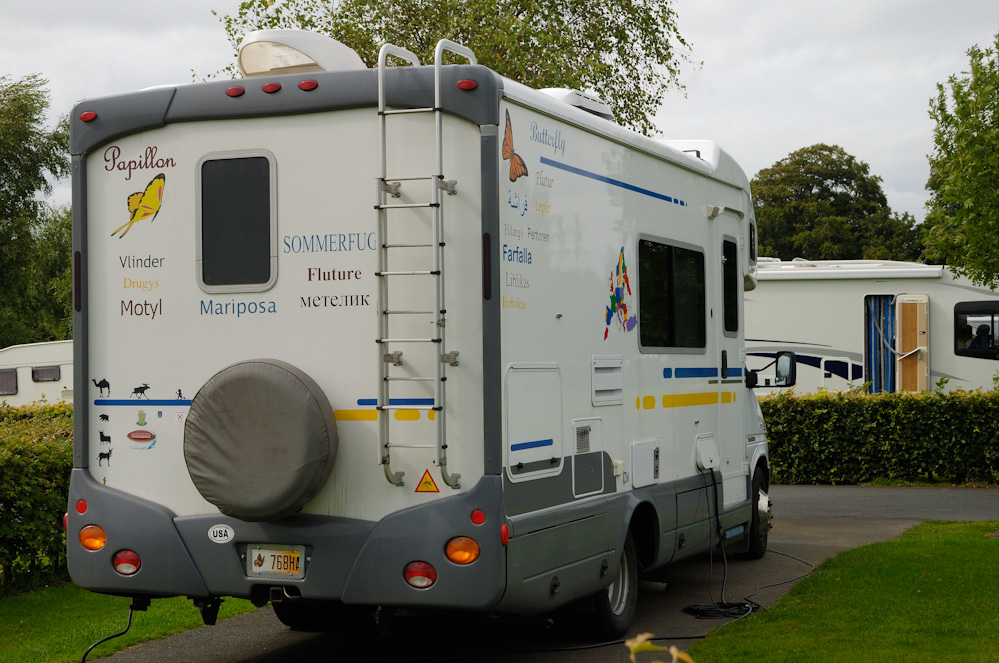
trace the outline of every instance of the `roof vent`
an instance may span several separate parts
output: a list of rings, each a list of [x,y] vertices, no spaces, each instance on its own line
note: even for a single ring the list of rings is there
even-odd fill
[[[282,29],[255,31],[245,35],[238,49],[238,66],[244,77],[324,71],[336,71],[366,69],[365,64],[353,49],[327,36],[302,30]]]
[[[615,120],[612,110],[609,105],[596,97],[579,91],[574,89],[560,88],[545,88],[540,91],[557,100],[585,111],[589,113],[610,121]]]

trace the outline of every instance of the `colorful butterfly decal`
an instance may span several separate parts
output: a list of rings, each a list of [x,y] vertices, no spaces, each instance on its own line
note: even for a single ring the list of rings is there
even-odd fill
[[[112,236],[123,230],[119,238],[123,237],[134,224],[144,219],[152,217],[150,221],[154,220],[160,209],[165,185],[165,175],[161,172],[147,186],[144,191],[134,193],[128,196],[127,204],[130,215],[129,221],[114,231]]]
[[[510,160],[510,169],[509,178],[511,182],[515,182],[518,178],[529,175],[524,159],[516,153],[513,148],[513,136],[509,111],[506,111],[506,121],[504,137],[502,145],[502,152],[503,160]]]

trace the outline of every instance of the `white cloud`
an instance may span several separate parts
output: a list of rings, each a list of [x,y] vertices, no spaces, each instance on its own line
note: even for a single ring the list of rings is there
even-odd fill
[[[838,144],[882,176],[892,209],[922,218],[932,127],[926,109],[937,84],[968,65],[965,53],[972,44],[989,45],[999,28],[999,9],[994,0],[845,0],[819,3],[796,0],[675,0],[681,34],[693,45],[692,59],[705,62],[702,69],[684,68],[682,75],[688,95],[670,94],[657,120],[667,138],[712,138],[733,154],[750,176],[800,148],[820,142]],[[53,113],[68,113],[75,103],[85,98],[127,92],[159,84],[192,82],[191,69],[202,76],[220,70],[233,59],[220,19],[210,13],[235,14],[240,0],[174,0],[162,4],[141,0],[44,0],[24,3],[6,2],[0,12],[6,40],[0,43],[0,75],[16,78],[37,71],[49,80]],[[68,185],[60,184],[57,202],[68,202]]]
[[[750,177],[796,150],[817,143],[836,144],[871,166],[871,171],[884,179],[883,187],[893,209],[923,219],[928,171],[926,156],[932,149],[932,122],[926,113],[938,83],[967,67],[966,50],[973,45],[990,45],[999,29],[999,8],[993,0],[963,0],[945,5],[927,0],[846,0],[839,2],[809,3],[781,0],[750,3],[733,0],[675,0],[681,33],[693,44],[693,60],[704,61],[703,69],[683,72],[688,96],[671,95],[657,119],[661,128],[669,138],[709,138],[717,141],[741,163]]]

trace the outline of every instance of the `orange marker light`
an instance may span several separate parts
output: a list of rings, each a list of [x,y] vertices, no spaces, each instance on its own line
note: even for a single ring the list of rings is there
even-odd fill
[[[88,525],[81,529],[79,536],[80,543],[86,550],[95,551],[102,549],[106,543],[107,539],[105,531],[100,527],[96,525]]]
[[[446,546],[445,552],[448,559],[456,564],[465,565],[469,564],[477,560],[480,555],[480,548],[477,542],[472,538],[463,536],[451,539]]]

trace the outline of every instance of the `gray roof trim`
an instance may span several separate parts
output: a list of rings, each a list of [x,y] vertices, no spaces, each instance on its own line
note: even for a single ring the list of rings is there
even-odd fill
[[[71,116],[71,153],[75,156],[84,156],[116,138],[178,122],[278,116],[377,106],[377,70],[370,69],[362,71],[320,72],[248,78],[151,89],[128,94],[85,100],[76,106]],[[504,84],[503,79],[486,67],[475,65],[448,65],[442,69],[442,110],[481,125],[499,125],[499,104]],[[428,108],[434,106],[434,66],[392,67],[386,70],[386,101],[389,106],[400,108]],[[479,85],[473,90],[459,90],[456,83],[463,79],[475,80]],[[312,91],[299,90],[298,84],[306,80],[316,81],[319,85]],[[244,93],[237,97],[229,97],[225,90],[235,86],[244,88]],[[280,83],[281,89],[270,94],[261,88],[268,83]],[[79,117],[86,111],[96,112],[97,119],[84,123]]]

